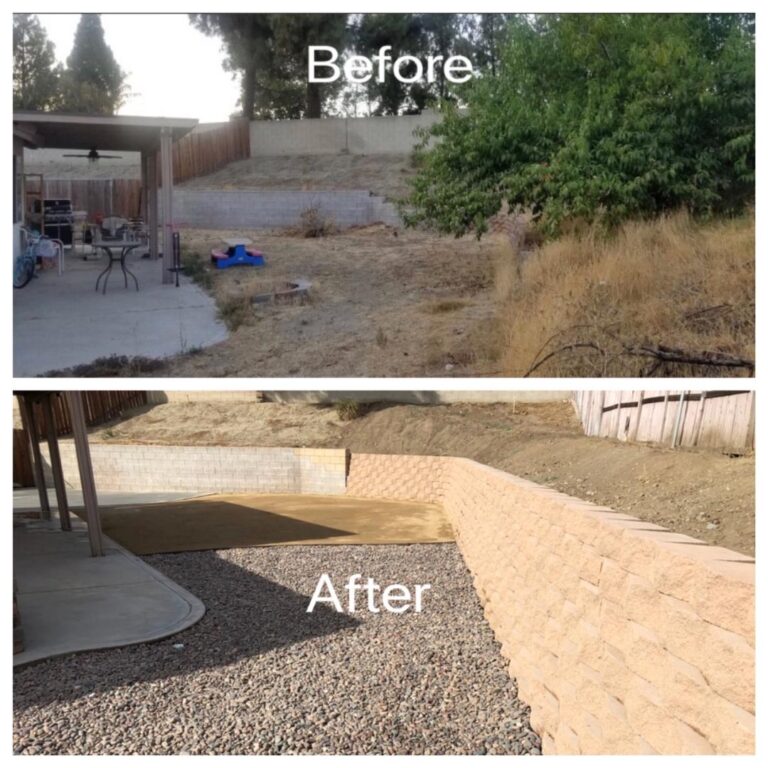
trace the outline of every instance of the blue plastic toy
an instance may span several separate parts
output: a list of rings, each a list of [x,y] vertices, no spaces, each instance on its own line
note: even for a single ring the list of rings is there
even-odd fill
[[[261,251],[248,247],[250,244],[250,240],[244,239],[233,240],[224,240],[227,245],[227,250],[215,249],[211,251],[211,259],[216,265],[217,269],[223,269],[237,265],[247,265],[259,267],[265,266],[265,260],[264,255]]]

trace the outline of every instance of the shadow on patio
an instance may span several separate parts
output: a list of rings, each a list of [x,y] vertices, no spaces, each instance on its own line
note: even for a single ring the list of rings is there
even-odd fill
[[[162,261],[129,256],[126,264],[139,281],[139,292],[129,276],[127,289],[118,263],[114,265],[105,294],[95,290],[97,277],[106,268],[106,258],[97,259],[91,255],[88,261],[68,250],[65,259],[65,272],[60,277],[54,269],[44,271],[25,288],[14,291],[14,376],[37,376],[114,355],[160,358],[191,351],[223,341],[227,338],[226,328],[218,319],[214,300],[186,277],[180,276],[180,287],[161,284]]]

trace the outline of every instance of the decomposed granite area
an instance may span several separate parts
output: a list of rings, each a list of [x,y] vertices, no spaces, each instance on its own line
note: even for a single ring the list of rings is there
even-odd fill
[[[52,659],[20,670],[15,677],[14,750],[22,754],[250,754],[316,753],[357,754],[540,754],[540,741],[529,725],[528,707],[517,698],[517,689],[484,616],[469,573],[455,544],[266,547],[148,556],[146,561],[203,600],[207,610],[200,623],[164,641]],[[320,576],[325,573],[340,587],[354,572],[382,583],[431,583],[421,612],[338,613],[326,604],[309,614],[305,611]]]

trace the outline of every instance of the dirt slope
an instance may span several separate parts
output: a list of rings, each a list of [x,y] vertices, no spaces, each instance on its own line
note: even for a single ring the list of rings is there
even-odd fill
[[[358,189],[367,190],[391,199],[396,199],[406,196],[409,190],[408,181],[415,173],[409,154],[390,154],[382,155],[325,154],[319,155],[262,156],[234,162],[213,173],[183,182],[180,186],[194,188],[237,189],[249,188],[272,189],[324,190]]]
[[[362,418],[341,423],[332,407],[297,404],[221,403],[166,404],[139,412],[121,422],[98,429],[92,439],[101,441],[176,444],[345,447],[355,452],[403,453],[465,456],[596,503],[747,554],[754,554],[754,457],[730,457],[717,452],[672,450],[644,445],[632,445],[583,436],[569,403],[514,406],[508,404],[428,406],[378,405]]]

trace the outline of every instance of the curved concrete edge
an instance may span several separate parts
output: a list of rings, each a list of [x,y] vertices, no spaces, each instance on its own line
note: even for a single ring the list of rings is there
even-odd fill
[[[175,595],[186,607],[186,611],[180,616],[175,616],[167,625],[146,633],[129,635],[118,641],[94,642],[74,647],[63,646],[49,653],[25,651],[13,656],[14,669],[49,659],[72,654],[114,648],[155,641],[177,634],[195,624],[204,616],[206,609],[201,600],[184,588],[108,537],[104,536],[104,550],[113,549],[147,573],[154,581]],[[81,527],[85,530],[85,525],[77,521],[73,521],[73,528]]]
[[[127,640],[118,644],[104,644],[104,648],[125,646],[142,642],[149,642],[161,639],[178,633],[197,623],[204,616],[206,609],[202,601],[190,592],[148,564],[141,558],[135,555],[108,537],[104,536],[105,544],[115,548],[120,551],[129,559],[137,563],[151,574],[153,578],[166,588],[177,595],[189,607],[186,615],[173,621],[166,627],[132,640]]]

